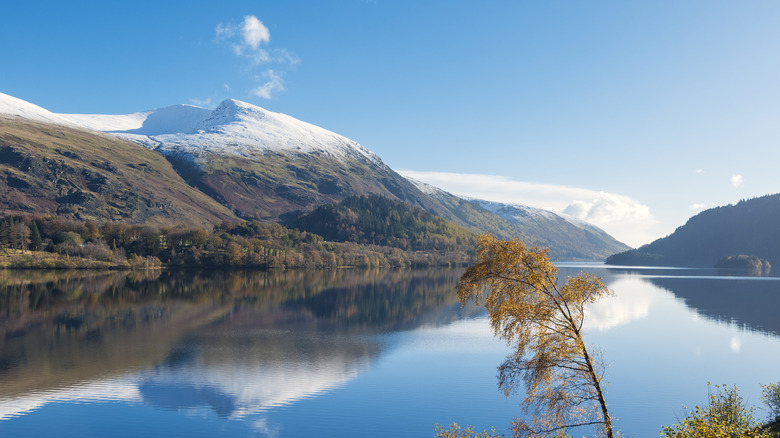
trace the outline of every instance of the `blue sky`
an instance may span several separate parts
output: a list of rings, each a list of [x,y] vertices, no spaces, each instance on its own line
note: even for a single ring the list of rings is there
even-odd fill
[[[556,209],[589,220],[634,247],[667,234],[702,209],[780,191],[776,168],[780,158],[780,1],[485,1],[481,2],[378,0],[311,1],[67,2],[4,2],[0,9],[4,22],[0,29],[0,91],[60,113],[127,113],[182,103],[213,107],[226,97],[242,100],[310,122],[354,139],[381,156],[393,168],[453,192]]]

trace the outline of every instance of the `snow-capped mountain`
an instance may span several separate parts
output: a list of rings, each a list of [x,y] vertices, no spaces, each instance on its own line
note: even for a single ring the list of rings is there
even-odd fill
[[[267,152],[305,154],[321,154],[338,159],[352,158],[381,164],[381,159],[356,142],[327,130],[284,114],[272,112],[251,104],[232,99],[224,100],[214,111],[189,105],[177,105],[149,111],[122,115],[60,114],[64,118],[89,128],[105,132],[129,139],[166,154],[185,154],[197,159],[203,159],[209,155],[249,157]]]
[[[2,94],[0,98],[0,213],[52,214],[81,220],[116,221],[162,225],[208,226],[216,221],[235,219],[235,215],[223,205],[190,185],[176,172],[171,164],[160,154],[137,145],[98,131],[91,130],[27,102]]]
[[[320,127],[234,99],[227,99],[213,110],[187,105],[179,105],[124,115],[64,114],[60,116],[88,129],[97,130],[135,142],[162,154],[187,181],[231,209],[240,217],[274,220],[294,210],[309,209],[321,204],[338,201],[348,196],[373,193],[403,200],[438,213],[443,213],[411,184],[383,163],[380,158],[356,142]]]
[[[191,214],[204,222],[219,217],[278,221],[293,212],[343,200],[348,196],[373,194],[404,201],[477,232],[489,232],[502,238],[521,237],[531,245],[551,246],[551,255],[558,259],[581,260],[602,258],[628,248],[596,227],[548,211],[513,205],[504,205],[460,198],[434,187],[405,178],[384,164],[378,156],[354,141],[317,126],[237,100],[225,100],[214,111],[185,104],[123,115],[56,114],[11,96],[0,94],[0,114],[11,115],[0,119],[0,150],[10,161],[0,161],[0,190],[0,209],[22,212],[34,205],[36,211],[79,215],[96,220],[121,220],[144,222],[154,217],[162,221],[181,220]],[[18,139],[25,128],[30,131],[24,143],[3,142],[4,129],[10,139]],[[39,124],[69,126],[68,130],[48,130]],[[28,119],[36,122],[31,124],[13,122]],[[142,161],[133,157],[153,154]],[[61,180],[64,165],[67,185]],[[175,186],[165,183],[177,179]],[[195,213],[204,208],[208,213]]]

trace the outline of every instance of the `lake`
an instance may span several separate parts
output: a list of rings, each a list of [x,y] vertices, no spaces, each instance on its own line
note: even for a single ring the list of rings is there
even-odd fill
[[[481,430],[493,426],[504,434],[518,411],[522,394],[505,397],[497,388],[496,369],[510,349],[492,335],[484,311],[474,306],[460,307],[454,289],[462,269],[307,272],[98,272],[0,271],[0,436],[84,436],[433,437],[435,424],[471,424]],[[760,385],[780,381],[780,278],[723,277],[707,270],[608,267],[593,264],[559,264],[563,277],[586,270],[600,276],[616,294],[589,308],[585,340],[601,349],[609,366],[605,376],[611,413],[624,436],[658,436],[658,430],[686,415],[683,407],[706,403],[707,383],[737,385],[749,403],[761,406]]]

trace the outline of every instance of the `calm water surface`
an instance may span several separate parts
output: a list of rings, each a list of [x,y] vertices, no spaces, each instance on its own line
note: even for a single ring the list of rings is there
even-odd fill
[[[475,307],[461,308],[453,291],[461,270],[359,271],[271,273],[243,272],[81,273],[77,272],[0,272],[0,436],[88,436],[432,437],[434,424],[462,423],[505,432],[518,410],[521,394],[507,398],[497,390],[496,368],[510,350],[492,336],[485,314]],[[586,339],[602,349],[607,362],[608,402],[625,436],[657,436],[661,425],[670,425],[685,414],[683,407],[705,402],[708,382],[738,385],[750,404],[760,405],[760,384],[780,381],[780,321],[775,317],[780,299],[779,279],[720,277],[713,272],[675,269],[624,269],[590,265],[563,264],[560,271],[564,277],[585,269],[600,275],[617,294],[590,308]]]

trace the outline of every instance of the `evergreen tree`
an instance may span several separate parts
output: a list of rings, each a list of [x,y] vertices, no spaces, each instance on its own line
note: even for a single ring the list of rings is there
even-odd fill
[[[37,225],[35,221],[33,221],[30,226],[31,236],[30,250],[35,251],[39,251],[43,248],[43,244],[41,236]]]

